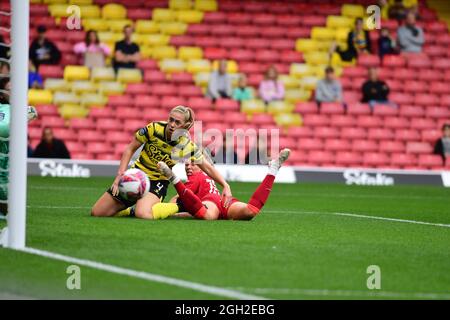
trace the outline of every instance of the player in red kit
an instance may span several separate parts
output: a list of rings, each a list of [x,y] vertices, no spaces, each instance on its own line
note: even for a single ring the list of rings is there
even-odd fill
[[[213,220],[221,219],[240,220],[250,220],[258,214],[264,205],[270,193],[277,173],[282,164],[289,157],[290,149],[283,149],[280,153],[279,158],[269,161],[269,171],[263,181],[254,193],[248,203],[241,202],[233,197],[225,203],[213,180],[203,173],[196,165],[189,162],[185,164],[186,173],[188,177],[188,181],[184,184],[172,171],[164,162],[158,162],[158,168],[162,174],[168,178],[174,185],[178,194],[178,203],[181,211],[185,210],[191,215],[198,219]]]

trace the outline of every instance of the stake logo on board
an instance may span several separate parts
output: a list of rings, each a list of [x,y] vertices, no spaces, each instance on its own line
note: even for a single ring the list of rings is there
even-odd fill
[[[90,169],[81,166],[76,163],[69,165],[65,166],[64,164],[51,160],[44,160],[39,163],[39,167],[41,171],[41,176],[64,177],[76,177],[89,178],[91,175]]]
[[[348,185],[356,184],[357,185],[370,185],[385,186],[394,185],[394,178],[381,173],[371,174],[367,172],[351,169],[353,170],[345,170],[343,174],[346,181],[344,182]]]

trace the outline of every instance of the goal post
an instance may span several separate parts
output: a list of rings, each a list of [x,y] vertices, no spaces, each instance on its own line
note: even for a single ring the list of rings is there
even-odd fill
[[[10,102],[11,106],[11,111],[9,151],[9,181],[8,194],[7,237],[5,246],[14,249],[21,249],[25,247],[26,231],[27,156],[27,129],[28,81],[28,46],[29,32],[29,0],[10,0],[12,13],[11,20],[11,66],[10,70],[11,86]]]

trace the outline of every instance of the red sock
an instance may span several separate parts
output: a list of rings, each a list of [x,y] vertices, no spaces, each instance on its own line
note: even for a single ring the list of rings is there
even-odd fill
[[[265,179],[264,179],[260,185],[256,190],[248,203],[248,208],[253,212],[256,214],[261,210],[270,194],[275,178],[275,176],[273,175],[266,175]]]
[[[182,202],[184,207],[189,213],[197,218],[201,219],[205,216],[206,209],[201,201],[190,189],[186,188],[184,184],[180,181],[174,185],[180,198]]]

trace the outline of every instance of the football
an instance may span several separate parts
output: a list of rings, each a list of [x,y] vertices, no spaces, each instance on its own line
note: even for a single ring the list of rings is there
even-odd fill
[[[147,175],[142,171],[138,169],[133,168],[125,171],[119,183],[119,192],[122,197],[128,200],[136,201],[137,200],[149,192],[150,186],[150,181]]]

